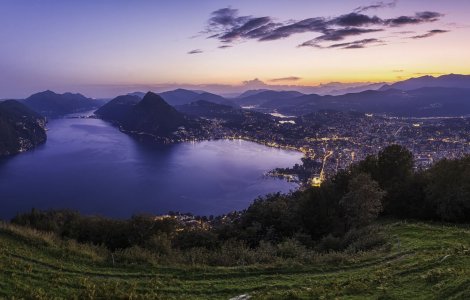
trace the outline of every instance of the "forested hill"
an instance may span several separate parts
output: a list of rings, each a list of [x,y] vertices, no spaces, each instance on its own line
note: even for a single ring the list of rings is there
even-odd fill
[[[139,99],[133,96],[121,96],[114,99],[96,111],[97,115],[106,120],[111,121],[119,125],[121,129],[132,134],[153,136],[156,139],[160,139],[171,138],[176,135],[176,131],[181,131],[193,125],[187,117],[168,104],[158,95],[149,91],[142,100],[138,101]]]
[[[46,141],[45,118],[41,116],[19,102],[14,100],[8,100],[6,101],[0,102],[0,156],[2,156],[14,154],[28,150]]]
[[[50,90],[34,94],[24,100],[22,100],[25,105],[42,115],[50,117],[59,117],[68,114],[80,112],[95,109],[102,105],[103,101],[88,98],[80,94],[66,93],[58,94]]]

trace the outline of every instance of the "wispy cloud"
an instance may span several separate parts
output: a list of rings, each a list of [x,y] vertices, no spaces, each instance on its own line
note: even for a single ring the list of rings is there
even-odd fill
[[[384,19],[377,16],[372,16],[362,13],[367,11],[382,8],[392,7],[396,6],[396,1],[388,2],[381,1],[371,5],[358,7],[353,12],[333,17],[314,17],[298,20],[279,22],[270,16],[260,16],[240,15],[238,9],[224,8],[212,12],[204,32],[209,39],[216,39],[224,44],[218,48],[225,48],[237,41],[243,40],[272,41],[287,38],[293,35],[303,33],[315,33],[320,35],[315,38],[303,43],[299,46],[312,46],[320,48],[335,48],[323,44],[327,42],[341,41],[350,36],[356,36],[383,31],[389,28],[435,22],[444,17],[441,13],[429,11],[418,12],[413,15]],[[347,47],[354,48],[363,48],[368,45],[377,44],[378,40],[373,41],[372,37],[353,42]],[[361,44],[360,41],[370,41]]]
[[[370,10],[374,10],[386,8],[394,8],[396,5],[398,1],[396,0],[394,1],[388,2],[380,1],[373,4],[366,6],[362,6],[358,7],[353,11],[358,13],[363,12]]]
[[[199,54],[204,52],[200,49],[195,49],[193,50],[192,50],[186,53],[189,54]]]
[[[288,76],[290,77],[275,78],[268,81],[273,82],[287,82],[298,81],[302,79],[302,78],[295,76]]]
[[[327,46],[322,46],[319,44],[314,40],[308,41],[298,46],[300,47],[314,47],[322,49],[361,49],[366,47],[375,45],[376,46],[383,45],[387,44],[385,42],[379,39],[374,38],[370,38],[368,39],[356,40],[356,41],[341,43],[332,44]]]
[[[448,30],[434,29],[436,30],[431,30],[424,34],[418,35],[416,35],[409,38],[413,39],[419,39],[428,38],[438,34],[441,34],[449,32]]]

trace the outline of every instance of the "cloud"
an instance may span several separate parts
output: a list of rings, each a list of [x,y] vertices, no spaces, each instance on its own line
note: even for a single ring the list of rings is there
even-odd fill
[[[381,25],[383,22],[383,20],[376,16],[371,17],[363,14],[355,13],[350,13],[348,14],[342,15],[330,21],[329,24],[340,26],[348,27],[349,26],[353,26],[357,27],[358,26]]]
[[[266,84],[262,81],[257,78],[254,79],[241,82],[243,86],[253,87],[260,86],[266,86]]]
[[[414,15],[416,16],[402,16],[395,18],[388,19],[384,21],[384,24],[395,27],[407,25],[414,25],[424,23],[434,22],[440,19],[444,15],[436,12],[424,11],[426,12],[419,12]]]
[[[309,32],[325,32],[328,28],[327,21],[323,18],[310,18],[295,22],[289,24],[280,26],[275,28],[268,32],[263,36],[258,39],[261,41],[269,41],[276,40],[289,37],[294,34]]]
[[[405,71],[401,69],[395,69],[397,70],[392,70],[393,73],[401,73]]]
[[[358,7],[353,11],[358,13],[363,12],[370,10],[375,10],[385,8],[394,8],[396,5],[398,1],[396,0],[395,1],[389,2],[385,2],[381,1],[367,6],[362,6]]]
[[[193,50],[192,50],[186,53],[189,54],[199,54],[204,52],[200,49],[195,49]]]
[[[441,34],[449,32],[448,30],[443,30],[438,29],[434,30],[431,30],[426,33],[421,35],[416,35],[409,38],[411,39],[421,39],[431,37],[437,34]]]
[[[244,38],[252,38],[254,29],[255,30],[259,31],[259,28],[265,26],[272,20],[268,17],[261,17],[257,18],[252,18],[250,19],[240,26],[235,26],[229,31],[218,37],[224,42],[231,42],[237,39]]]
[[[242,22],[244,21],[244,17],[238,17],[238,10],[236,9],[226,8],[222,8],[211,13],[211,17],[209,20],[209,25],[212,26],[236,26]]]
[[[276,78],[269,80],[271,82],[277,82],[294,81],[298,81],[302,79],[302,78],[294,76],[288,76],[290,77]]]
[[[308,46],[315,47],[323,49],[360,49],[364,48],[368,46],[374,46],[385,45],[385,42],[381,40],[373,38],[368,38],[370,39],[365,39],[353,41],[352,42],[340,43],[333,44],[326,46],[321,46],[319,43],[308,41],[299,46]],[[309,44],[307,43],[312,42]]]
[[[225,49],[224,45],[230,45],[237,41],[251,40],[262,41],[273,41],[286,38],[296,34],[307,33],[315,33],[320,35],[298,46],[310,46],[329,49],[320,43],[331,41],[341,41],[348,37],[383,31],[389,28],[435,22],[441,18],[444,14],[428,11],[418,12],[411,16],[401,16],[387,19],[383,19],[377,16],[371,16],[361,13],[369,10],[396,6],[396,1],[386,2],[381,1],[371,5],[356,8],[353,12],[334,17],[313,17],[300,20],[294,20],[282,22],[277,22],[273,17],[267,16],[254,17],[249,15],[241,16],[237,9],[227,8],[222,8],[211,13],[204,33],[211,39],[216,39],[224,44],[218,48]],[[350,47],[361,48],[370,43],[360,44],[352,43]],[[363,39],[362,41],[371,39]]]
[[[349,28],[333,30],[328,30],[326,34],[319,36],[313,40],[317,42],[322,41],[340,41],[346,38],[346,37],[353,36],[361,35],[363,34],[376,32],[383,31],[383,29],[364,29],[352,27],[347,27]]]
[[[230,48],[233,46],[229,45],[222,45],[217,48],[221,49],[225,49]]]

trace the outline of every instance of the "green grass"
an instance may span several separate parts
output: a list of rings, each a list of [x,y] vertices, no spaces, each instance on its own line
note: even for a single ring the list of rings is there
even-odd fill
[[[470,229],[465,226],[438,225],[422,223],[388,222],[383,224],[392,248],[352,255],[334,253],[323,256],[316,264],[304,265],[293,262],[267,266],[229,267],[188,266],[116,265],[112,265],[105,249],[63,241],[53,236],[32,230],[5,225],[0,225],[0,298],[54,299],[117,299],[226,299],[243,294],[249,294],[255,299],[446,299],[470,299]]]

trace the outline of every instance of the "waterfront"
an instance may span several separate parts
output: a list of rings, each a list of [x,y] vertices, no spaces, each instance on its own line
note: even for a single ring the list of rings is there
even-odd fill
[[[171,210],[206,215],[224,213],[245,208],[258,196],[274,192],[286,192],[297,187],[295,183],[263,176],[268,171],[277,167],[288,167],[300,162],[303,153],[267,147],[253,142],[238,140],[223,140],[161,145],[139,143],[110,124],[98,119],[74,118],[51,120],[48,125],[48,142],[32,151],[0,160],[0,189],[2,210],[0,218],[10,218],[17,212],[29,211],[33,207],[41,209],[75,209],[88,214],[98,214],[116,217],[127,217],[135,213],[144,212],[159,214],[166,213]]]

